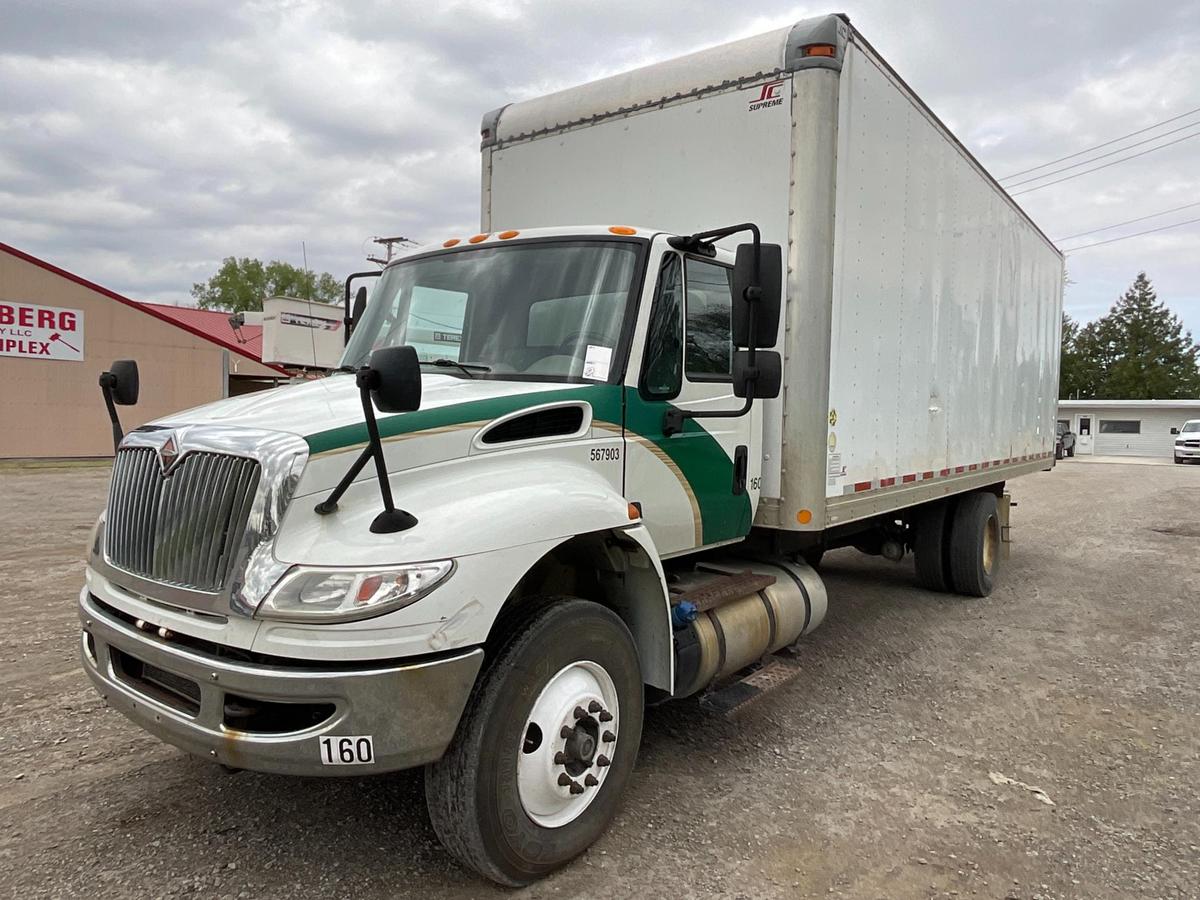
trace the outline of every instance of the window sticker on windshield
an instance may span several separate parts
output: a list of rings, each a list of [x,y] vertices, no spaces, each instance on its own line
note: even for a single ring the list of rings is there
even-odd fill
[[[608,379],[613,348],[594,345],[587,345],[583,371],[583,378],[591,380],[604,381]]]

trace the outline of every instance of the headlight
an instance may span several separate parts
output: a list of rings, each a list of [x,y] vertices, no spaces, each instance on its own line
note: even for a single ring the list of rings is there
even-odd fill
[[[304,622],[343,622],[372,617],[400,609],[420,599],[451,573],[454,564],[447,560],[427,563],[366,570],[294,567],[285,574],[256,611],[259,617]]]

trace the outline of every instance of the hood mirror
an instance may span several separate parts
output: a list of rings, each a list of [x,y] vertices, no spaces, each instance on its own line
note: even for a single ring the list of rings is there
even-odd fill
[[[118,360],[113,362],[109,370],[100,375],[99,384],[113,428],[114,452],[118,449],[124,434],[114,405],[131,406],[136,405],[139,397],[139,373],[136,360]]]

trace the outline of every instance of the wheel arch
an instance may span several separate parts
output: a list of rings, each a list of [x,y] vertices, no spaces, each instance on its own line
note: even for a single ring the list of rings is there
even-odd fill
[[[674,684],[674,654],[669,602],[663,569],[649,532],[641,525],[628,528],[602,530],[571,536],[547,552],[532,565],[510,593],[492,625],[485,647],[493,651],[517,631],[533,605],[554,602],[555,598],[575,597],[596,602],[613,610],[629,628],[637,648],[644,683],[670,693]]]

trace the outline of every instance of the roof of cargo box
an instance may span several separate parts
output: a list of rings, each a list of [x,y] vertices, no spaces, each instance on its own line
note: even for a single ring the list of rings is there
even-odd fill
[[[852,42],[864,50],[900,84],[912,103],[924,112],[971,163],[1060,257],[1063,253],[1005,189],[859,32],[844,13],[806,19],[784,28],[707,49],[492,110],[484,115],[481,126],[482,149],[501,147],[686,100],[755,84],[765,79],[814,67],[841,71],[847,44]]]
[[[507,105],[484,115],[481,131],[484,146],[532,137],[616,115],[622,115],[666,103],[758,81],[765,77],[807,68],[841,68],[842,49],[851,32],[847,18],[838,14],[803,20],[794,25],[672,59],[529,100]],[[838,49],[835,56],[806,55],[805,49],[815,45],[832,45]]]

